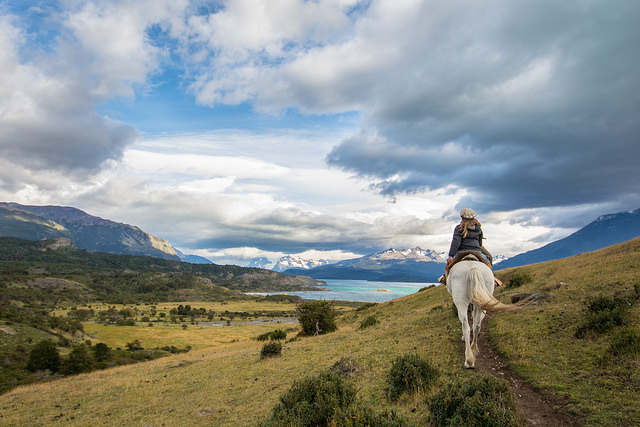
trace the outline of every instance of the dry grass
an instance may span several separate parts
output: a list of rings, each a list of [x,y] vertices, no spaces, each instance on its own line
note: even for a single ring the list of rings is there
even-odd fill
[[[259,360],[262,343],[248,339],[201,349],[141,364],[76,376],[49,383],[20,387],[0,397],[0,424],[4,426],[41,425],[79,426],[92,425],[210,425],[223,426],[254,425],[269,414],[281,394],[288,390],[293,380],[325,370],[344,357],[350,358],[360,369],[349,377],[357,386],[359,398],[378,410],[392,408],[419,426],[428,423],[427,402],[434,390],[401,399],[391,404],[385,396],[385,378],[395,357],[415,351],[433,362],[441,371],[440,384],[453,378],[477,375],[472,371],[465,371],[459,350],[460,324],[452,314],[450,297],[441,285],[421,292],[360,311],[346,312],[339,320],[339,331],[329,334],[285,343],[281,357]],[[576,339],[573,335],[583,316],[584,302],[592,296],[628,294],[639,281],[640,239],[602,252],[521,268],[531,275],[534,281],[518,289],[497,291],[498,298],[507,303],[509,294],[520,292],[546,292],[552,297],[549,301],[526,312],[500,314],[493,317],[489,333],[498,350],[510,358],[515,369],[530,383],[568,397],[573,411],[584,416],[588,425],[638,425],[640,420],[637,398],[640,387],[638,360],[623,360],[603,368],[596,363],[609,344],[609,335]],[[380,323],[362,330],[358,328],[363,319],[374,313]],[[640,307],[636,304],[631,313],[634,328],[640,323]],[[500,272],[500,278],[506,282],[514,270]],[[209,333],[189,326],[187,334]]]
[[[505,283],[516,270],[524,271],[532,277],[533,282],[511,290],[500,290],[496,294],[504,297],[516,293],[548,293],[552,298],[536,308],[523,313],[496,316],[489,331],[492,341],[500,352],[508,357],[516,371],[534,385],[567,397],[573,406],[573,412],[586,415],[586,422],[591,425],[638,425],[640,421],[640,408],[637,404],[640,388],[640,359],[623,357],[605,368],[598,363],[606,352],[616,331],[599,335],[592,335],[578,340],[574,335],[577,327],[585,321],[586,303],[595,297],[630,296],[635,294],[634,285],[640,284],[640,238],[629,242],[602,250],[565,259],[507,270],[499,274]],[[640,325],[640,301],[630,311],[629,324],[636,328]]]
[[[399,355],[414,351],[426,354],[436,363],[452,373],[459,372],[460,361],[456,351],[456,342],[446,330],[450,319],[450,310],[443,307],[450,303],[443,288],[434,289],[377,306],[361,312],[350,312],[341,319],[338,332],[312,338],[302,338],[285,344],[281,357],[260,361],[259,355],[262,344],[251,339],[194,351],[141,364],[76,376],[49,383],[18,388],[0,398],[0,425],[42,424],[59,425],[92,425],[98,420],[113,425],[253,425],[268,415],[282,393],[287,390],[295,379],[325,370],[344,357],[352,358],[360,369],[353,379],[360,390],[359,396],[380,408],[391,407],[416,420],[427,417],[425,404],[414,412],[410,411],[424,396],[401,399],[398,404],[390,404],[385,397],[385,376],[393,361]],[[381,323],[364,330],[357,329],[363,318],[375,312]]]

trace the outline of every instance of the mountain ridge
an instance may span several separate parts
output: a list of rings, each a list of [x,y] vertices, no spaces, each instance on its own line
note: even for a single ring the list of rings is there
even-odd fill
[[[495,269],[497,270],[564,258],[586,252],[590,252],[633,239],[640,236],[640,209],[602,215],[595,220],[565,238],[553,242],[536,249],[520,254],[502,261]]]
[[[442,273],[446,261],[436,252],[432,250],[424,250],[419,247],[407,249],[389,249],[371,254],[358,258],[340,261],[335,263],[307,269],[293,268],[286,270],[282,273],[289,275],[298,275],[303,274],[316,279],[372,280],[376,281],[415,282],[434,283]]]
[[[40,240],[44,238],[67,237],[76,248],[97,252],[152,256],[165,259],[176,260],[182,260],[168,241],[146,232],[138,227],[94,216],[74,207],[58,206],[34,206],[15,203],[0,202],[0,236],[24,238],[31,240]],[[20,225],[17,221],[24,221]]]

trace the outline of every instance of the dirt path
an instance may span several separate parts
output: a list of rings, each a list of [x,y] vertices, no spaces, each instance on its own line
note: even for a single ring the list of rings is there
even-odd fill
[[[488,315],[483,323],[483,331],[480,335],[479,344],[479,353],[476,359],[475,371],[484,374],[489,374],[508,381],[510,389],[516,399],[517,413],[523,426],[582,426],[581,420],[567,412],[567,401],[551,393],[539,390],[525,383],[523,379],[514,374],[509,367],[507,359],[497,354],[488,341],[486,330],[492,320]],[[464,343],[461,342],[460,349],[461,359],[460,363],[464,362]]]

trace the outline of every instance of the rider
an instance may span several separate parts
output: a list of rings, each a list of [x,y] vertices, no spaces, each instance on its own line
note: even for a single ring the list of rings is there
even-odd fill
[[[471,209],[465,208],[460,211],[461,222],[455,227],[445,270],[445,274],[438,280],[444,283],[445,277],[457,253],[462,251],[475,253],[479,256],[484,256],[488,261],[490,266],[492,266],[493,258],[490,252],[483,246],[482,242],[484,238],[481,225],[476,218],[476,213]],[[496,280],[496,284],[500,284],[500,282]]]
[[[460,211],[461,222],[455,227],[451,245],[447,262],[450,263],[459,251],[469,251],[483,254],[492,266],[493,259],[488,250],[482,245],[483,233],[481,225],[476,218],[476,213],[471,209],[465,208]]]

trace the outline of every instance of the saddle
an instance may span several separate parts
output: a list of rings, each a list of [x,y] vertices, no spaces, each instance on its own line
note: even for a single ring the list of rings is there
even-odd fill
[[[465,260],[482,262],[486,265],[493,271],[492,264],[479,254],[475,252],[471,251],[461,251],[449,262],[446,263],[444,275],[440,278],[440,282],[444,284],[446,283],[446,278],[450,269],[456,264],[461,261]],[[494,277],[494,280],[497,286],[501,286],[502,282]]]

